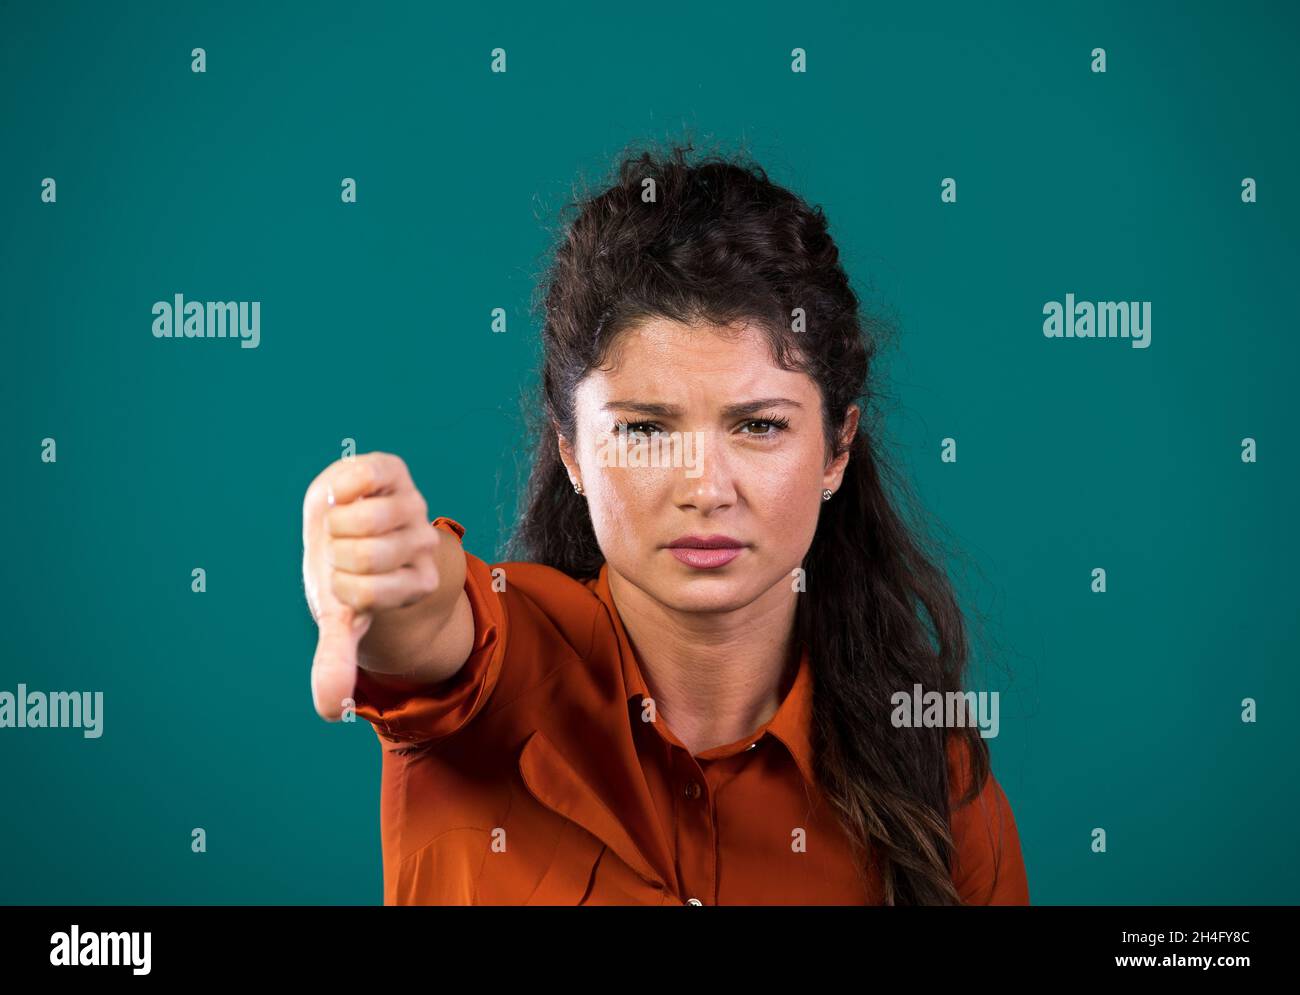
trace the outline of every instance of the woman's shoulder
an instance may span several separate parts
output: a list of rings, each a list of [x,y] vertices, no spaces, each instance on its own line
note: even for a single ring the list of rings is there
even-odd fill
[[[447,516],[441,516],[433,520],[432,525],[455,536],[460,542],[467,556],[486,566],[499,581],[499,593],[504,593],[507,576],[512,577],[520,590],[544,599],[583,599],[587,597],[598,600],[594,591],[599,579],[599,574],[586,578],[577,578],[553,566],[529,561],[490,561],[471,552],[466,540],[468,530],[459,522]]]
[[[547,564],[525,561],[492,561],[475,554],[466,544],[467,529],[458,522],[444,516],[434,520],[433,525],[453,534],[461,541],[466,557],[466,591],[475,614],[476,628],[481,638],[484,629],[494,626],[504,630],[508,642],[519,648],[531,651],[540,648],[536,643],[565,642],[581,654],[589,650],[599,620],[606,612],[598,591],[601,576],[578,578]]]
[[[1009,799],[990,768],[987,746],[960,730],[952,730],[948,736],[947,747],[950,787],[950,822],[955,849],[954,881],[964,901],[970,904],[1029,904],[1027,879],[1017,825]]]
[[[474,563],[475,572],[490,585],[492,592],[505,599],[507,610],[513,613],[535,614],[547,619],[565,632],[577,627],[589,633],[592,620],[602,609],[602,602],[596,591],[597,578],[579,579],[548,565],[525,561],[490,562],[478,560],[481,567]],[[479,559],[474,554],[466,552],[468,562]]]

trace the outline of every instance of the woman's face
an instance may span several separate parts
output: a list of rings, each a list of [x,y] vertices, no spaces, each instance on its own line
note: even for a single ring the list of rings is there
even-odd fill
[[[813,539],[825,489],[838,490],[848,454],[827,463],[820,393],[811,377],[776,366],[762,331],[749,326],[720,335],[710,325],[691,326],[657,317],[623,333],[610,357],[611,368],[591,371],[576,393],[577,443],[560,438],[560,452],[572,479],[582,485],[599,545],[610,568],[669,608],[682,611],[728,611],[746,606],[778,584],[790,585]],[[701,551],[691,545],[701,538],[733,543],[730,549]],[[853,408],[845,437],[856,431],[858,412]],[[619,422],[629,426],[620,440]]]

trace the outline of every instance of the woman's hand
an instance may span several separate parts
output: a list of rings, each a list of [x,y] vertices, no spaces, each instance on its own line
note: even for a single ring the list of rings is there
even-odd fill
[[[449,677],[467,659],[473,636],[473,617],[464,594],[464,553],[456,541],[429,524],[427,504],[415,485],[403,460],[394,455],[376,452],[336,461],[315,478],[306,492],[303,514],[303,575],[307,601],[320,630],[310,678],[315,709],[325,719],[338,720],[355,689],[358,666],[392,676],[398,684],[428,683]]]

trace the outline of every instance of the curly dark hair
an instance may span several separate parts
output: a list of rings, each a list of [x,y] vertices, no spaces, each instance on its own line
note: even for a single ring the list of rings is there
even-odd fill
[[[567,206],[533,305],[542,308],[541,406],[533,405],[535,451],[518,518],[507,544],[507,558],[549,565],[579,580],[596,576],[603,560],[584,499],[575,493],[557,451],[556,431],[575,439],[574,388],[590,370],[604,363],[619,332],[649,317],[723,326],[743,319],[762,328],[781,367],[807,372],[820,388],[828,460],[838,454],[848,405],[876,398],[872,362],[892,323],[861,313],[823,211],[776,183],[746,154],[700,154],[690,139],[663,152],[644,142],[623,152],[610,179],[593,195],[577,193]],[[887,904],[959,904],[951,863],[949,735],[964,738],[970,780],[961,802],[974,800],[989,775],[989,750],[976,728],[895,728],[890,719],[892,693],[918,685],[944,693],[961,689],[968,653],[967,631],[949,579],[887,494],[887,481],[908,505],[916,501],[883,457],[878,420],[862,402],[863,417],[853,438],[843,484],[822,512],[804,563],[806,591],[798,600],[795,637],[808,647],[814,676],[813,737],[817,781],[853,842],[864,884],[875,869]],[[802,307],[807,327],[792,331],[793,309]],[[653,178],[655,198],[642,198]]]

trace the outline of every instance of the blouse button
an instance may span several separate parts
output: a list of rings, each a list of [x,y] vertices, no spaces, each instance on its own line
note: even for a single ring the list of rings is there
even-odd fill
[[[686,904],[691,905],[702,906],[703,904],[699,899],[695,898],[688,899]]]
[[[693,780],[686,785],[685,792],[686,797],[690,799],[695,799],[699,797],[701,793],[701,789],[698,783]]]

